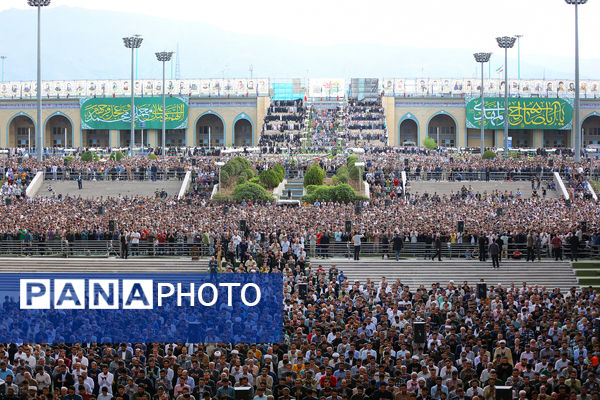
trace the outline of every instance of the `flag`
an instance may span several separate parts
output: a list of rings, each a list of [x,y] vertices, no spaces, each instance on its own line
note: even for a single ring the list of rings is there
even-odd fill
[[[496,69],[497,74],[498,73],[500,73],[504,71],[504,66],[502,65],[500,66]]]

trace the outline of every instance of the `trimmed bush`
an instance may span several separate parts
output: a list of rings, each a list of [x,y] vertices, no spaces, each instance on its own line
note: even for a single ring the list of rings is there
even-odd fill
[[[65,156],[64,159],[64,165],[67,166],[73,162],[74,160],[73,156],[68,155],[70,156]]]
[[[485,159],[492,159],[496,158],[496,153],[490,150],[486,150],[483,154],[482,158]]]
[[[252,166],[249,161],[241,157],[235,157],[235,158],[226,163],[221,169],[222,172],[226,172],[229,178],[235,178],[235,182],[239,184],[243,183],[256,176],[256,172]],[[226,181],[229,182],[229,179]]]
[[[309,185],[322,185],[326,176],[325,171],[317,164],[313,164],[307,171],[304,178],[304,186],[306,187]]]
[[[230,182],[230,175],[227,171],[222,169],[220,173],[220,183],[224,186],[228,186]]]
[[[344,184],[340,184],[336,186],[329,186],[325,185],[313,187],[311,186],[311,190],[307,189],[308,194],[303,197],[303,200],[313,204],[316,201],[330,201],[344,203],[348,203],[353,202],[360,198],[351,186]]]
[[[249,178],[249,182],[253,183],[258,184],[260,180],[259,181],[259,177],[254,177],[250,179]]]
[[[355,166],[352,166],[349,170],[349,178],[353,181],[359,181],[362,173],[360,168]]]
[[[230,196],[227,195],[222,193],[216,192],[212,198],[212,201],[219,202],[227,202],[231,200]]]
[[[238,185],[234,188],[233,195],[233,199],[239,202],[244,201],[263,202],[273,200],[273,197],[269,194],[265,188],[260,185],[248,182]]]
[[[124,155],[119,151],[113,151],[112,153],[111,151],[110,158],[108,158],[112,161],[119,161],[124,158]]]
[[[284,180],[285,176],[285,170],[283,166],[279,163],[277,163],[271,168],[278,174],[279,178],[279,182],[281,182]]]
[[[348,156],[346,161],[346,165],[348,168],[349,169],[353,167],[355,163],[359,161],[359,160],[358,156],[354,155],[349,155],[351,156]]]
[[[269,170],[264,170],[260,173],[259,178],[261,183],[267,188],[272,189],[278,186],[281,181],[279,178],[279,174],[273,169],[267,169]]]
[[[151,160],[157,160],[158,158],[158,156],[156,154],[152,153],[148,155],[148,159]]]
[[[94,161],[95,155],[96,154],[88,150],[81,154],[81,161],[87,162]]]
[[[429,137],[425,137],[423,143],[424,147],[431,150],[436,149],[437,147],[436,141],[433,138]]]

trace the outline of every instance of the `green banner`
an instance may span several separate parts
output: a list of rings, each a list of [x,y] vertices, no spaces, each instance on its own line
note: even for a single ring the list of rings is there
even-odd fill
[[[131,123],[131,98],[88,98],[81,100],[81,129],[124,130],[130,129]],[[162,97],[135,98],[135,125],[137,129],[162,129]],[[188,108],[187,99],[176,97],[166,97],[166,129],[183,129],[187,128]]]
[[[572,129],[573,107],[569,101],[559,98],[508,98],[508,109],[509,129]],[[484,98],[485,104],[485,129],[504,129],[504,98],[495,98]],[[466,108],[467,128],[480,128],[482,111],[480,98],[474,98],[467,102]]]

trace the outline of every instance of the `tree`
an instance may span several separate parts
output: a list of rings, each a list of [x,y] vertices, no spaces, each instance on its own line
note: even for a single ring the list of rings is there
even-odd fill
[[[307,190],[308,194],[303,197],[304,200],[310,203],[314,203],[316,201],[324,201],[328,202],[330,201],[344,203],[348,203],[356,201],[359,197],[353,188],[347,184],[340,184],[336,186],[329,186],[325,185],[319,186],[310,186]]]
[[[88,151],[83,152],[81,156],[81,161],[88,162],[93,161],[95,157],[95,153],[92,152],[88,150]]]
[[[347,164],[348,169],[352,168],[356,162],[360,161],[359,160],[358,156],[354,155],[351,155],[347,157],[346,166]]]
[[[151,160],[157,160],[158,158],[158,156],[156,154],[152,153],[148,155],[148,159]]]
[[[248,201],[259,202],[263,202],[273,200],[272,196],[268,193],[266,189],[260,185],[248,182],[238,185],[234,188],[233,195],[233,199],[240,202],[245,200]]]
[[[349,178],[353,181],[359,181],[360,178],[362,173],[360,168],[355,166],[352,166],[349,170]]]
[[[124,155],[119,151],[113,151],[112,153],[111,151],[110,157],[109,157],[111,161],[119,161],[124,158]]]
[[[307,171],[304,178],[304,186],[313,185],[322,185],[326,176],[325,171],[317,164],[313,164]]]
[[[270,169],[262,171],[259,176],[260,182],[267,188],[271,189],[277,187],[281,181],[280,182],[278,171],[277,173],[274,169]]]
[[[228,172],[224,170],[221,170],[219,175],[220,175],[219,179],[219,183],[223,185],[221,186],[228,186],[230,181],[230,176]]]
[[[63,162],[64,160],[64,165],[67,166],[74,161],[74,160],[73,156],[67,155],[69,156],[65,156]]]
[[[486,150],[483,155],[482,158],[485,159],[492,159],[496,158],[496,153],[490,150]]]
[[[279,162],[272,167],[274,171],[278,174],[279,178],[279,182],[281,182],[284,180],[285,176],[285,169]]]
[[[432,150],[437,148],[437,144],[435,140],[432,138],[428,136],[424,138],[423,145],[428,149]]]

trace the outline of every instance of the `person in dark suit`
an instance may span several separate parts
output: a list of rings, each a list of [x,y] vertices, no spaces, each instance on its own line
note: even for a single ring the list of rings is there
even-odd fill
[[[479,253],[479,261],[481,261],[485,262],[486,260],[486,249],[488,240],[486,236],[485,236],[482,232],[478,239]]]
[[[441,250],[442,246],[441,235],[439,234],[437,234],[435,238],[434,243],[435,252],[432,258],[433,261],[436,257],[437,256],[439,261],[441,261]]]
[[[494,268],[499,268],[499,259],[500,249],[496,241],[492,241],[488,248],[489,254],[492,260],[493,269]]]
[[[569,237],[570,250],[571,256],[570,257],[571,261],[575,260],[576,262],[578,258],[579,237],[574,233],[576,232],[572,232],[572,234],[570,238]]]
[[[401,251],[403,247],[403,242],[402,238],[398,232],[396,232],[392,240],[393,245],[393,249],[395,254],[396,261],[399,261],[399,256]]]
[[[61,365],[58,372],[54,375],[54,387],[57,388],[66,387],[70,387],[74,385],[74,379],[71,373],[67,371],[66,365]]]

